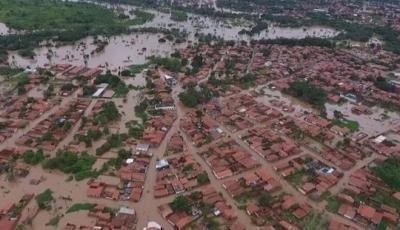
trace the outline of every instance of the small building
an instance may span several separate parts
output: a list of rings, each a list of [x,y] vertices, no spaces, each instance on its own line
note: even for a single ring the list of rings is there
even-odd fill
[[[156,168],[157,170],[161,170],[169,167],[169,163],[166,159],[163,159],[156,161]]]
[[[142,144],[138,144],[136,147],[136,152],[139,154],[147,154],[150,147],[150,145],[146,143],[140,143]]]

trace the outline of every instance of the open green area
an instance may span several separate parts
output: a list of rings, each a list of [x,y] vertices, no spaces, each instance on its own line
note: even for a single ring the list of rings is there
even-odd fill
[[[77,154],[72,152],[65,151],[63,152],[58,152],[55,157],[51,158],[44,162],[43,167],[47,169],[56,169],[61,171],[65,173],[72,173],[76,181],[82,180],[89,177],[94,177],[98,176],[98,172],[92,170],[92,165],[96,162],[96,158],[86,153]]]
[[[120,117],[120,115],[117,107],[113,101],[109,101],[104,104],[102,110],[95,115],[93,119],[93,122],[97,124],[101,124],[104,125],[110,122],[118,120]]]
[[[118,97],[124,97],[129,91],[129,89],[123,80],[122,80],[117,76],[110,73],[112,72],[109,71],[105,74],[100,75],[94,80],[94,84],[98,84],[105,83],[109,84],[112,89],[115,93],[115,96]]]
[[[304,182],[305,178],[309,176],[309,174],[304,170],[299,170],[301,171],[297,171],[297,172],[286,177],[285,178],[292,186],[297,187],[298,187]]]
[[[286,92],[293,96],[298,98],[310,104],[319,108],[324,106],[324,105],[326,101],[326,96],[323,90],[320,88],[316,86],[311,83],[304,81],[296,81],[291,83],[289,89],[286,90]]]
[[[179,98],[180,100],[185,106],[190,107],[194,107],[198,105],[198,104],[205,103],[212,99],[215,95],[211,90],[206,87],[199,87],[199,89],[197,89],[193,87],[189,87],[183,92],[179,94]]]
[[[341,201],[335,196],[331,195],[329,196],[325,199],[327,203],[326,209],[330,212],[335,213],[337,213],[341,205]]]
[[[338,119],[333,120],[333,124],[338,126],[340,127],[344,127],[348,128],[351,132],[355,132],[359,130],[359,123],[356,121],[349,120],[342,118]]]
[[[153,19],[154,15],[143,11],[134,11],[136,18],[132,19],[124,15],[119,15],[108,9],[99,5],[91,3],[63,1],[59,0],[0,0],[0,21],[3,22],[12,29],[21,30],[26,32],[22,34],[12,34],[0,37],[0,52],[1,60],[4,60],[3,56],[4,50],[20,50],[20,54],[26,56],[30,56],[34,55],[33,48],[38,46],[41,41],[49,39],[62,42],[72,42],[90,35],[112,35],[127,32],[130,26],[142,24]]]
[[[0,67],[0,76],[2,76],[7,77],[7,78],[15,75],[22,72],[22,70],[21,69],[6,67]]]
[[[162,66],[168,70],[174,72],[179,72],[181,69],[185,64],[180,58],[170,57],[172,58],[160,57],[150,57],[151,63]]]
[[[23,161],[28,164],[35,165],[36,165],[42,162],[45,158],[43,151],[41,150],[33,151],[35,150],[29,150],[23,154]]]
[[[53,226],[57,226],[60,220],[61,220],[61,216],[58,216],[58,215],[54,217],[49,220],[46,224],[46,225]]]
[[[372,168],[372,171],[380,178],[390,187],[393,189],[398,190],[400,189],[400,162],[399,158],[391,157],[387,159],[382,163],[377,166]]]
[[[139,104],[134,107],[135,115],[140,118],[141,118],[143,124],[144,123],[147,121],[148,117],[148,115],[146,111],[148,107],[148,103],[147,100],[143,100],[143,101],[139,103]]]
[[[89,130],[85,133],[87,134],[76,134],[74,138],[81,143],[81,142],[85,143],[86,148],[87,147],[91,147],[92,146],[92,142],[95,141],[99,140],[103,135],[103,133],[98,129],[94,130]]]
[[[140,73],[150,65],[148,64],[137,64],[139,65],[134,65],[130,66],[129,70],[131,74],[136,75],[134,74],[138,74]]]
[[[66,213],[79,212],[77,211],[85,210],[90,211],[94,209],[95,205],[96,204],[86,203],[76,203],[74,204],[68,209]]]
[[[186,13],[186,12],[178,10],[175,10],[171,12],[171,18],[170,16],[171,20],[172,20],[180,22],[185,21],[189,18],[188,17]]]
[[[54,200],[53,195],[52,197],[53,192],[49,189],[46,189],[45,191],[39,194],[35,197],[36,202],[37,202],[39,208],[41,209],[45,209],[50,203],[50,202]]]
[[[102,155],[107,152],[113,148],[120,147],[123,143],[128,137],[128,135],[126,134],[111,134],[113,135],[109,136],[106,142],[98,148],[96,150],[96,155]]]
[[[98,5],[87,3],[44,0],[0,0],[0,20],[12,29],[33,31],[34,30],[55,30],[80,31],[83,29],[88,29],[94,31],[112,29],[112,27],[116,27],[123,26],[129,22],[115,14],[111,11]]]
[[[189,199],[185,196],[180,195],[176,197],[175,198],[170,205],[173,211],[178,212],[185,212],[189,213],[191,210],[191,203],[190,199]]]

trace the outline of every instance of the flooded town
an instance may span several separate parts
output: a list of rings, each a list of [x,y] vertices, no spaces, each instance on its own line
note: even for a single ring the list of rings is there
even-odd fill
[[[220,230],[400,230],[400,2],[391,0],[342,1],[296,0],[116,0],[0,0],[0,230],[155,230],[159,229]]]

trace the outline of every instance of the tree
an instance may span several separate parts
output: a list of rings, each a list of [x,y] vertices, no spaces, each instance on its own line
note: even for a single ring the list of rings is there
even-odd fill
[[[271,204],[273,200],[273,199],[270,194],[265,193],[261,195],[258,200],[258,204],[263,207],[269,207]]]
[[[288,88],[288,93],[305,101],[313,105],[318,107],[322,107],[325,104],[326,100],[326,96],[324,91],[320,88],[312,84],[305,81],[296,81],[292,83],[291,82],[289,89]]]
[[[32,150],[28,150],[30,151],[25,152],[23,156],[23,161],[28,164],[35,165],[36,165],[44,160],[45,158],[44,154],[42,150],[38,150],[35,152]]]
[[[190,107],[194,107],[200,103],[199,96],[197,92],[194,87],[189,87],[187,90],[179,94],[179,98],[180,100],[185,106]]]
[[[200,185],[201,185],[209,183],[209,178],[207,173],[205,172],[201,173],[199,176],[198,174],[197,181]]]
[[[50,189],[46,189],[45,191],[39,194],[35,197],[37,203],[40,209],[45,209],[54,198],[53,199],[52,193],[53,193]]]
[[[192,73],[194,74],[198,72],[199,72],[200,69],[203,65],[203,57],[200,55],[196,55],[193,59],[191,63],[192,69]]]
[[[206,225],[207,227],[207,229],[212,230],[219,230],[220,228],[220,224],[216,219],[212,218],[210,219],[209,219]]]
[[[189,213],[191,210],[191,205],[190,201],[187,197],[180,195],[174,199],[170,205],[174,212],[185,212]]]

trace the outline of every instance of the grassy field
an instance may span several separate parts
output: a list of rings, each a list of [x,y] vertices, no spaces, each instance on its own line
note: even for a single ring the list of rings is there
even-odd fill
[[[88,3],[66,2],[59,0],[0,0],[0,22],[4,23],[9,27],[13,29],[26,31],[27,33],[23,35],[18,35],[12,34],[0,37],[0,57],[4,58],[5,50],[20,50],[21,54],[33,57],[32,49],[38,46],[40,42],[47,39],[51,39],[62,42],[73,42],[90,35],[114,35],[123,33],[128,31],[129,26],[142,24],[153,19],[154,15],[143,11],[138,11],[134,12],[136,17],[131,19],[124,15],[119,15],[110,10],[98,5]]]
[[[0,0],[0,20],[13,29],[24,30],[74,30],[80,27],[85,27],[88,29],[102,29],[108,27],[123,26],[130,22],[129,21],[120,17],[109,10],[97,5],[86,3],[71,3],[59,1],[41,0]]]
[[[359,130],[359,123],[356,121],[349,120],[345,119],[337,119],[333,121],[333,124],[338,125],[336,126],[344,127],[348,128],[351,132],[355,132]]]

